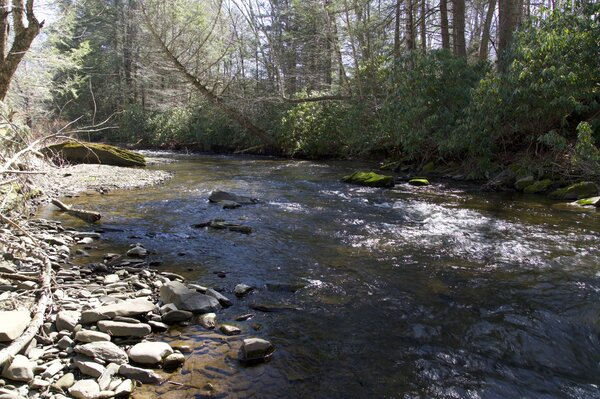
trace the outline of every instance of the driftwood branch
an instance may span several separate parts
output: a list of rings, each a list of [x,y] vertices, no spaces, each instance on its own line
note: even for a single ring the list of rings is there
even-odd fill
[[[81,219],[89,223],[93,223],[101,219],[101,214],[96,212],[74,209],[67,205],[56,199],[54,199],[50,202],[66,213],[70,215]]]

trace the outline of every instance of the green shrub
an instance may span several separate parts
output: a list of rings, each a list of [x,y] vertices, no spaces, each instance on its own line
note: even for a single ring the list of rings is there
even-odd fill
[[[390,141],[389,145],[399,149],[406,158],[418,160],[427,160],[436,155],[451,156],[458,154],[469,144],[454,133],[457,121],[463,110],[469,103],[471,89],[476,86],[484,69],[483,65],[470,65],[463,57],[456,57],[446,51],[434,51],[426,54],[415,52],[399,60],[391,77],[391,91],[384,103],[382,113],[385,127]]]

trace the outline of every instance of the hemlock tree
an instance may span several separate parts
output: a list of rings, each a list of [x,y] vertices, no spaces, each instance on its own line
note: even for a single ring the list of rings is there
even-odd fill
[[[44,21],[39,22],[34,14],[34,0],[27,0],[25,4],[23,0],[14,0],[10,3],[6,0],[0,0],[0,101],[4,100],[8,91],[11,81],[21,61],[30,47],[33,41],[44,25]],[[12,17],[12,28],[13,32],[11,32],[11,23],[9,19],[10,14]],[[27,27],[24,23],[24,17],[27,21]]]

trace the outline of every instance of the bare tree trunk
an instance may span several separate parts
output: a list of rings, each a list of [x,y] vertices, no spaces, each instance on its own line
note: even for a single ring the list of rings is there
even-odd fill
[[[394,41],[394,51],[393,49],[394,58],[397,59],[400,57],[400,52],[401,38],[400,34],[401,18],[401,6],[402,0],[397,0],[395,4],[395,18]]]
[[[442,48],[450,50],[450,36],[449,31],[448,8],[448,0],[440,0],[440,10],[441,28]]]
[[[511,42],[513,33],[516,28],[517,27],[520,15],[520,1],[516,0],[499,0],[498,3],[499,12],[498,43],[498,67],[500,71],[504,71],[507,61],[505,59],[507,50]]]
[[[265,144],[271,147],[272,149],[277,150],[277,145],[274,139],[264,130],[255,125],[251,120],[237,110],[226,104],[221,98],[216,95],[184,66],[180,60],[174,55],[156,30],[143,6],[142,9],[146,24],[150,32],[161,48],[165,56],[173,65],[200,94],[206,98],[209,102],[217,107],[233,120],[237,122],[240,126],[261,140]]]
[[[9,35],[8,8],[8,1],[4,0],[0,0],[0,101],[4,100],[9,89],[10,83],[19,64],[30,47],[33,41],[43,27],[44,21],[39,22],[33,12],[34,0],[28,0],[24,6],[23,0],[12,0],[12,13],[14,36],[12,44],[7,54]],[[23,19],[25,15],[28,23],[26,28],[24,25]]]
[[[496,0],[489,0],[488,7],[484,24],[482,34],[479,52],[479,59],[483,61],[487,60],[488,56],[488,51],[491,25],[495,10],[496,6]]]
[[[410,52],[416,48],[415,43],[414,21],[413,0],[406,0],[406,40],[407,48]]]
[[[427,50],[427,42],[426,19],[426,13],[427,7],[426,0],[421,0],[420,19],[420,25],[421,43],[421,47],[424,54]]]
[[[459,56],[466,57],[465,29],[465,0],[452,0],[453,10],[453,34],[454,54]]]

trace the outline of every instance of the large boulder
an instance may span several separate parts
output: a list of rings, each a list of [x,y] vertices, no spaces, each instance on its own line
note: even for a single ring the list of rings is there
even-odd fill
[[[343,182],[366,186],[373,187],[381,187],[390,188],[394,186],[394,179],[392,176],[382,175],[374,172],[358,171],[342,178]]]
[[[549,197],[554,199],[569,200],[574,200],[592,197],[598,195],[599,191],[598,186],[593,182],[580,182],[575,184],[562,188],[556,190],[550,193]]]
[[[250,197],[234,194],[218,190],[211,193],[209,197],[209,202],[214,203],[224,203],[221,205],[225,205],[235,203],[241,205],[251,204],[255,204],[259,202],[258,200]]]
[[[134,316],[147,313],[155,309],[154,303],[145,297],[141,297],[116,303],[85,311],[81,314],[81,322],[85,324],[88,323],[93,323],[102,320],[111,319],[117,316],[123,316],[125,317]]]
[[[131,167],[132,166],[145,166],[146,162],[144,156],[138,153],[118,147],[99,143],[75,142],[65,142],[46,147],[42,151],[45,155],[53,156],[57,155],[66,161],[73,164],[85,163],[92,164],[99,164]]]
[[[30,314],[28,310],[17,310],[13,311],[0,311],[0,342],[4,342],[11,341],[17,338],[25,331],[31,320]]]
[[[186,310],[195,313],[206,313],[213,312],[221,308],[219,301],[215,298],[198,292],[196,290],[190,289],[183,284],[177,281],[171,281],[160,288],[160,300],[164,303],[172,303],[176,305],[178,309]]]
[[[553,183],[553,181],[549,179],[542,179],[544,180],[539,180],[527,186],[523,189],[523,192],[527,194],[536,194],[541,193],[546,191],[550,188]]]

